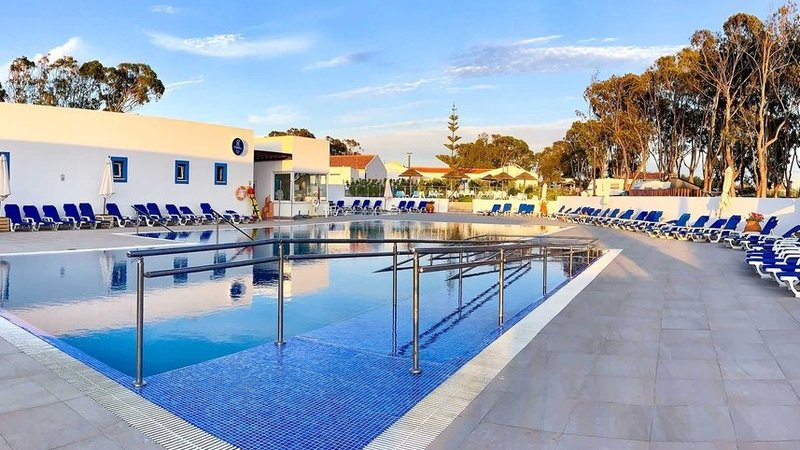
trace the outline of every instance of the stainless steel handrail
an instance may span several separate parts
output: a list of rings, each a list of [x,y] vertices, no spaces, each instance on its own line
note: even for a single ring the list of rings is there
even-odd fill
[[[543,295],[546,295],[548,248],[560,249],[562,257],[569,250],[569,276],[572,277],[573,257],[578,246],[578,253],[585,252],[588,259],[595,251],[595,240],[582,238],[568,246],[548,245],[544,242],[495,240],[469,241],[422,239],[347,239],[290,238],[262,240],[246,243],[222,244],[129,251],[128,256],[136,259],[137,272],[136,339],[136,366],[134,386],[141,389],[146,384],[143,378],[144,310],[145,278],[153,278],[278,262],[277,325],[276,345],[284,345],[284,296],[285,262],[295,260],[385,257],[392,257],[393,265],[392,284],[393,324],[396,330],[397,314],[397,276],[399,255],[411,255],[412,264],[412,374],[418,374],[423,371],[419,366],[419,342],[420,274],[451,270],[458,270],[460,307],[464,269],[482,266],[498,266],[498,325],[503,326],[505,271],[506,263],[542,258],[543,262]],[[151,271],[145,271],[145,257],[249,247],[278,243],[278,255],[241,261],[223,262],[190,267]],[[284,245],[299,243],[361,243],[392,244],[392,251],[357,253],[348,253],[285,255]],[[408,251],[397,249],[400,243],[412,245],[427,244],[460,244],[446,247],[413,247]],[[458,255],[458,263],[448,263],[433,264],[436,255]],[[487,252],[495,253],[487,258],[469,261],[469,256]],[[429,256],[432,265],[422,267],[420,258]],[[396,335],[393,335],[393,351],[396,351]],[[469,253],[465,261],[465,251]],[[532,251],[539,248],[538,254]]]

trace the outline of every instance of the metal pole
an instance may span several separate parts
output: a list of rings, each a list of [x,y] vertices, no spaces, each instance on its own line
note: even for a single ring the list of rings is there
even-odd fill
[[[569,278],[573,278],[573,247],[571,244],[569,248],[569,253],[568,270]]]
[[[458,276],[458,306],[459,314],[461,313],[462,303],[462,299],[463,277],[463,267],[460,266]],[[463,264],[463,255],[464,257],[463,251],[459,253],[459,264]]]
[[[412,328],[413,341],[412,350],[412,367],[410,372],[415,375],[420,374],[422,371],[419,366],[419,305],[420,301],[419,294],[419,273],[420,269],[419,260],[419,255],[414,249],[413,254],[412,288]]]
[[[397,307],[397,290],[398,282],[397,284],[398,268],[398,250],[396,241],[393,245],[393,277],[392,275],[393,284],[392,303],[393,307],[392,324],[392,354],[396,356],[397,350],[397,320],[398,316]]]
[[[284,252],[283,241],[279,241],[278,268],[278,274],[277,305],[277,332],[276,345],[282,345],[285,343],[284,338],[284,332],[283,328],[284,322],[284,265],[285,259]]]
[[[140,257],[136,261],[137,269],[137,278],[136,282],[137,294],[136,317],[136,369],[134,386],[138,388],[142,387],[146,384],[143,378],[143,347],[144,307],[144,259]]]
[[[396,312],[397,304],[397,293],[398,281],[397,283],[398,277],[398,247],[396,241],[393,245],[393,274],[392,278],[393,284],[393,292],[392,296],[393,306]]]
[[[216,218],[215,221],[215,225],[216,229],[215,233],[216,239],[216,244],[219,244],[219,226],[220,218]]]
[[[500,247],[499,254],[499,271],[498,304],[498,324],[502,325],[504,321],[504,280],[505,262],[505,258],[504,249]]]
[[[543,295],[546,296],[547,294],[547,265],[548,253],[548,249],[546,246],[542,248],[543,260],[543,279],[542,283]]]

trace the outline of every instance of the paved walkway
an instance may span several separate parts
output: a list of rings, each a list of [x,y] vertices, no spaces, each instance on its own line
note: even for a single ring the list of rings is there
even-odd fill
[[[536,337],[434,443],[433,448],[685,449],[800,449],[800,303],[785,291],[756,278],[742,263],[742,254],[716,245],[660,240],[614,230],[579,227],[564,234],[598,236],[606,247],[625,250],[607,269]],[[0,449],[57,448],[156,448],[154,444],[25,354],[0,338]],[[0,253],[135,245],[139,238],[115,235],[111,230],[47,233],[47,240],[34,233],[0,234]],[[430,219],[493,221],[519,224],[520,220],[437,215]]]
[[[437,439],[431,448],[502,449],[525,448],[548,449],[800,449],[800,304],[787,291],[758,278],[743,263],[743,253],[717,245],[654,239],[643,235],[592,227],[579,227],[568,234],[597,236],[606,247],[625,249],[590,286],[575,298],[501,373]]]

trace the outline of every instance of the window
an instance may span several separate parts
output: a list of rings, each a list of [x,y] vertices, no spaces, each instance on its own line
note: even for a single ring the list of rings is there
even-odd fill
[[[288,200],[290,199],[291,187],[291,174],[275,174],[274,185],[274,201]]]
[[[214,185],[227,185],[227,163],[215,163],[214,168]]]
[[[189,161],[179,160],[175,160],[175,184],[189,184]]]
[[[8,172],[9,176],[10,176],[11,167],[10,152],[6,151],[0,151],[0,155],[5,155],[6,159],[6,168]]]
[[[310,202],[317,197],[321,201],[327,201],[326,192],[327,188],[326,183],[326,175],[316,174],[296,173],[294,177],[294,201],[299,202]]]
[[[128,157],[121,157],[111,156],[113,180],[114,182],[123,183],[128,181]]]

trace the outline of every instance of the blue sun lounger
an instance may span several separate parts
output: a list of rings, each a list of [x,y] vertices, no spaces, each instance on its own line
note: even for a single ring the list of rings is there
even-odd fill
[[[106,208],[108,212],[114,219],[119,227],[125,227],[137,221],[133,217],[123,215],[120,210],[116,203],[107,203]]]
[[[15,204],[6,204],[4,207],[6,217],[10,220],[11,226],[11,231],[25,230],[30,231],[37,231],[38,228],[31,219],[23,218],[19,206]]]
[[[32,220],[35,227],[35,230],[39,230],[43,227],[47,227],[53,230],[57,230],[60,224],[55,222],[54,220],[48,217],[42,218],[37,207],[33,205],[25,205],[21,208],[26,218]]]
[[[81,215],[78,210],[75,204],[69,203],[63,204],[65,216],[73,219],[76,223],[78,228],[82,228],[84,225],[88,227],[93,229],[97,227],[97,222],[89,220],[89,217]]]
[[[60,226],[63,226],[76,229],[80,226],[75,222],[75,220],[69,217],[61,218],[59,214],[58,209],[53,205],[48,204],[44,205],[42,209],[45,217],[51,219]]]
[[[107,226],[111,227],[113,224],[112,222],[105,220],[97,219],[93,211],[91,204],[87,203],[79,203],[79,207],[81,216],[87,218],[90,223],[95,223],[94,228],[101,226]]]

